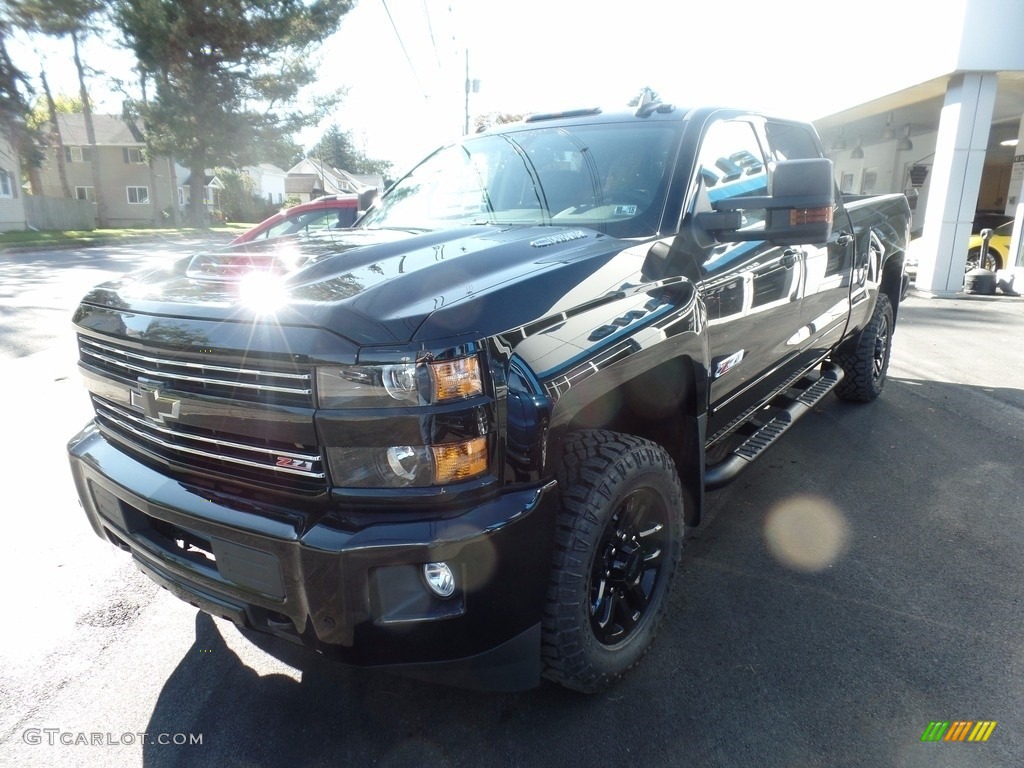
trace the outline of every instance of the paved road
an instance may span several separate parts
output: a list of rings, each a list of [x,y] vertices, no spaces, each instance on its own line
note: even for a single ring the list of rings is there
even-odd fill
[[[231,234],[215,234],[204,237],[171,237],[147,242],[127,241],[120,245],[31,250],[19,249],[0,253],[0,361],[18,358],[49,347],[62,336],[78,299],[92,286],[135,268],[162,262],[203,249],[225,244],[230,240]]]
[[[552,686],[517,695],[491,695],[448,689],[341,667],[277,647],[272,657],[229,624],[208,618],[151,585],[114,549],[95,538],[77,507],[63,457],[63,441],[88,412],[68,362],[43,353],[3,365],[0,418],[9,438],[2,443],[7,544],[0,571],[10,593],[0,669],[0,765],[37,766],[340,766],[681,766],[1018,766],[1024,753],[1023,518],[1020,475],[1024,426],[1024,298],[935,301],[911,297],[902,308],[890,380],[881,400],[864,407],[828,399],[735,484],[710,496],[710,515],[688,538],[670,612],[653,649],[629,678],[601,696],[581,697]],[[986,744],[920,743],[929,720],[998,720]],[[140,744],[140,732],[155,741],[202,739],[202,744]],[[60,744],[95,737],[104,744]]]

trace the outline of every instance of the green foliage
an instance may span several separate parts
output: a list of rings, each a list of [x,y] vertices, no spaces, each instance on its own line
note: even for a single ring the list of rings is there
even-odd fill
[[[0,15],[0,133],[7,137],[12,143],[18,146],[27,139],[27,117],[29,112],[28,95],[31,91],[26,77],[13,63],[7,51],[6,40],[10,27],[5,15]]]
[[[351,9],[352,0],[212,0],[202,3],[173,0],[114,0],[113,18],[127,45],[134,51],[141,72],[154,83],[155,99],[136,107],[145,121],[152,149],[185,159],[197,184],[204,168],[219,165],[239,167],[265,158],[255,156],[259,147],[272,146],[276,136],[287,135],[319,120],[338,97],[326,97],[307,112],[294,108],[299,93],[318,78],[310,58],[313,49],[336,30],[343,15]],[[202,191],[193,188],[192,199],[197,201]]]
[[[289,135],[267,135],[255,148],[254,155],[259,161],[272,164],[286,171],[302,160],[305,155],[303,148]]]
[[[527,116],[526,113],[513,113],[491,112],[478,115],[473,119],[474,132],[479,132],[492,126],[520,122]]]
[[[53,98],[57,113],[63,114],[81,114],[83,110],[83,103],[81,97],[64,94],[57,94]],[[45,98],[39,98],[35,102],[28,117],[28,124],[33,128],[41,128],[49,125],[49,110]]]
[[[372,159],[355,147],[350,133],[342,131],[336,124],[332,124],[324,133],[319,142],[309,151],[308,156],[334,168],[356,174],[374,174],[387,175],[393,165],[388,161]]]
[[[101,0],[8,0],[16,24],[27,31],[59,38],[74,35],[80,36],[95,31],[106,9],[106,3]]]
[[[215,174],[224,187],[219,194],[221,207],[228,220],[255,223],[265,219],[277,210],[257,193],[255,181],[246,173],[225,168],[217,168]]]

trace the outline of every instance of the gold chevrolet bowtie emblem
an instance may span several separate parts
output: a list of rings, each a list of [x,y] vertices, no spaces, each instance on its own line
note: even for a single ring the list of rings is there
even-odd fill
[[[147,418],[160,423],[164,423],[166,419],[177,419],[180,411],[180,400],[164,396],[160,387],[148,384],[140,383],[138,390],[132,390],[130,394],[130,401],[132,406],[141,409]]]

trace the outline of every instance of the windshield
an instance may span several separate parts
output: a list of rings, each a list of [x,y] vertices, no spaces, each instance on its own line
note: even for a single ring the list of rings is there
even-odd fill
[[[542,128],[469,138],[462,143],[439,150],[399,181],[365,217],[359,226],[427,231],[476,224],[512,224],[592,227],[618,237],[640,237],[656,233],[662,213],[678,123],[609,123],[565,128]]]

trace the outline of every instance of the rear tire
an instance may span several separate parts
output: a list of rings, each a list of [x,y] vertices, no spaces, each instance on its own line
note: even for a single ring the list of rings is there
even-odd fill
[[[683,494],[672,458],[661,446],[642,438],[596,430],[576,432],[568,436],[560,482],[562,507],[556,518],[555,554],[542,629],[542,654],[545,676],[569,688],[588,693],[600,691],[633,667],[649,648],[666,609],[671,583],[680,558],[683,534]]]
[[[893,311],[887,295],[879,292],[874,311],[867,325],[855,339],[843,343],[832,357],[842,368],[845,376],[834,392],[840,399],[857,402],[868,402],[878,397],[884,387],[890,356],[893,331]]]

